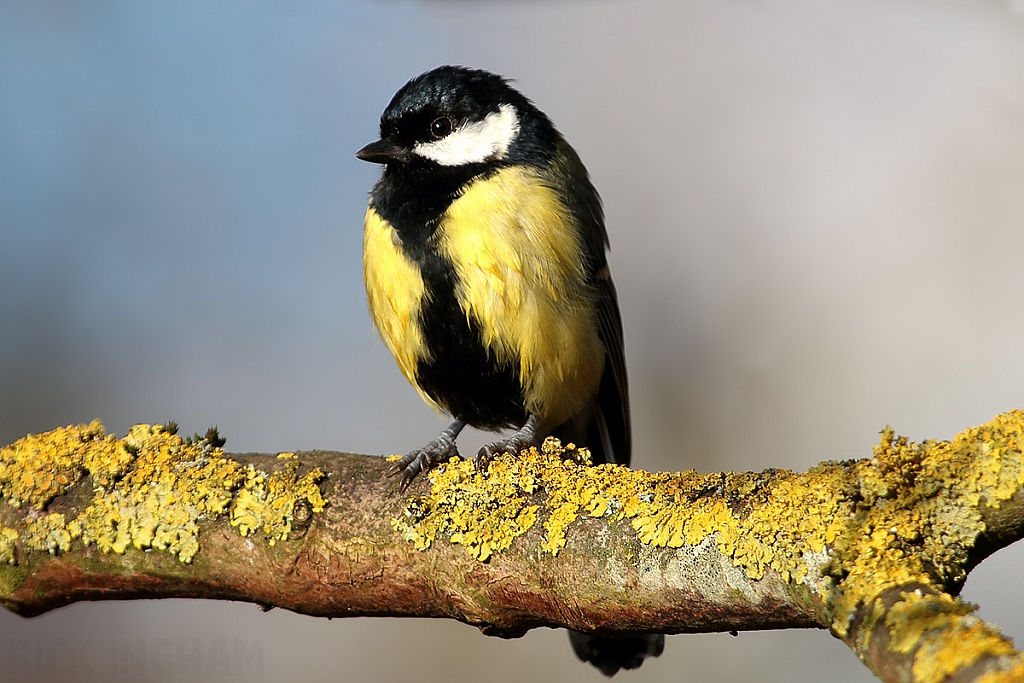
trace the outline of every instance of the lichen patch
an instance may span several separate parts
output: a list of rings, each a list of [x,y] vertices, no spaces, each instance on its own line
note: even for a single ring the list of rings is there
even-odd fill
[[[641,543],[657,547],[695,547],[712,539],[716,548],[752,581],[772,570],[788,582],[808,585],[824,600],[835,634],[845,636],[858,606],[869,604],[889,589],[907,585],[937,585],[962,579],[967,554],[984,526],[979,506],[997,507],[1024,485],[1024,412],[1014,411],[958,435],[950,442],[913,443],[886,428],[872,458],[846,462],[825,462],[803,474],[776,470],[741,474],[649,473],[615,465],[588,466],[579,456],[586,449],[565,448],[549,438],[542,448],[496,458],[485,472],[478,472],[473,462],[455,459],[433,471],[430,495],[411,498],[393,527],[420,550],[443,538],[464,546],[471,556],[484,560],[507,547],[539,522],[544,530],[539,550],[555,555],[567,544],[573,526],[581,517],[600,518],[611,524],[627,520]]]
[[[55,513],[28,519],[26,526],[26,543],[30,548],[55,554],[66,551],[70,548],[72,537],[67,528],[64,514]]]
[[[56,497],[62,494],[88,473],[92,473],[101,486],[122,475],[135,457],[116,437],[105,434],[99,420],[89,424],[59,428],[43,434],[27,436],[6,447],[0,448],[0,496],[15,508],[27,503],[40,511]]]
[[[982,658],[1010,656],[1016,652],[1011,642],[994,627],[973,616],[975,606],[946,594],[926,594],[917,591],[901,594],[901,599],[891,607],[885,617],[885,623],[890,635],[889,649],[900,654],[915,654],[912,669],[914,680],[923,683],[938,683],[962,668],[973,664]]]
[[[298,478],[299,458],[286,457],[283,469],[270,475],[226,457],[221,449],[202,439],[184,440],[167,426],[135,425],[122,440],[105,434],[99,422],[62,428],[40,435],[30,435],[0,450],[0,494],[14,507],[31,504],[20,538],[28,549],[57,553],[67,551],[74,540],[122,555],[129,547],[166,550],[188,564],[199,550],[199,522],[227,515],[244,536],[261,529],[271,544],[288,538],[292,513],[297,502],[305,499],[315,513],[323,510],[325,503],[317,485],[324,475],[317,469]],[[92,478],[93,496],[81,510],[43,514],[49,504],[87,476]],[[13,550],[5,551],[0,540],[0,561],[13,554]]]
[[[285,469],[269,474],[258,470],[250,465],[246,469],[245,483],[238,492],[231,510],[231,524],[239,529],[243,536],[248,536],[258,530],[262,530],[272,546],[278,541],[288,540],[295,506],[300,500],[306,500],[312,507],[312,512],[321,512],[327,504],[317,484],[324,475],[318,468],[301,477],[297,475],[300,463],[295,454],[289,453],[277,456],[286,460]]]
[[[15,543],[18,539],[19,535],[17,531],[8,527],[0,526],[0,564],[16,565],[17,559],[15,552]]]

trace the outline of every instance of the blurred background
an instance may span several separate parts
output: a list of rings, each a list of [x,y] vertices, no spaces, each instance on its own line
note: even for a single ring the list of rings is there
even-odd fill
[[[587,164],[605,201],[626,338],[638,468],[679,470],[806,468],[821,460],[867,457],[886,423],[913,439],[948,438],[1024,401],[1024,1],[876,0],[456,2],[367,1],[80,3],[0,1],[0,441],[98,417],[118,435],[134,423],[176,420],[188,434],[217,424],[234,452],[322,448],[381,454],[402,453],[431,439],[443,424],[405,382],[368,320],[361,275],[361,223],[366,197],[380,170],[352,155],[376,136],[379,113],[406,79],[441,63],[460,63],[506,74],[556,122]],[[572,657],[564,632],[538,630],[517,641],[496,640],[455,622],[375,619],[324,620],[242,604],[185,601],[77,604],[29,621],[0,610],[0,669],[20,681],[599,681],[602,675]],[[664,655],[621,681],[871,681],[872,676],[843,645],[821,631],[670,636]],[[1013,546],[985,562],[970,578],[964,594],[1012,636],[1024,636],[1024,550]],[[485,439],[470,433],[464,453]]]

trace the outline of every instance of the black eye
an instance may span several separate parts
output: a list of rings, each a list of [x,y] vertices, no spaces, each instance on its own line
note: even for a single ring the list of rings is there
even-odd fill
[[[430,123],[430,134],[435,139],[442,139],[452,132],[453,128],[453,122],[448,116],[443,116],[437,118]]]

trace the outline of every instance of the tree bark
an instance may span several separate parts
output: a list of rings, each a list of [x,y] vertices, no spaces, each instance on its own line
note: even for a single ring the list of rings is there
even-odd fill
[[[415,482],[406,496],[399,495],[383,458],[320,451],[274,455],[222,453],[215,434],[183,441],[170,426],[136,426],[123,440],[108,436],[97,422],[28,437],[0,450],[0,599],[7,608],[29,617],[78,600],[179,597],[244,600],[318,616],[406,616],[455,618],[490,634],[514,638],[540,625],[608,635],[642,632],[680,633],[810,627],[826,628],[845,642],[885,681],[1024,681],[1024,659],[996,629],[972,616],[973,607],[955,598],[968,572],[988,555],[1024,535],[1024,413],[1011,411],[948,442],[909,443],[886,430],[871,459],[824,463],[803,474],[771,469],[760,473],[648,473],[611,465],[588,466],[586,450],[549,443],[540,451],[498,458],[482,473],[469,461],[454,460]]]

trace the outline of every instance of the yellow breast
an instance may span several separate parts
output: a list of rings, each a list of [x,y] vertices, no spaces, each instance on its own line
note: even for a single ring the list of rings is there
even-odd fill
[[[365,218],[363,259],[365,281],[370,312],[374,323],[405,377],[419,390],[414,376],[418,360],[425,359],[428,353],[417,318],[424,292],[424,284],[419,269],[402,251],[394,228],[379,216],[372,207],[367,210]],[[420,394],[428,404],[438,410],[436,403],[420,390]]]
[[[485,344],[501,363],[518,358],[520,379],[524,390],[527,410],[556,425],[579,410],[597,389],[604,363],[604,348],[598,336],[595,309],[586,282],[578,231],[572,227],[570,214],[553,189],[532,169],[513,167],[472,183],[447,210],[439,228],[438,250],[454,265],[458,280],[457,297],[463,312],[479,321]]]

